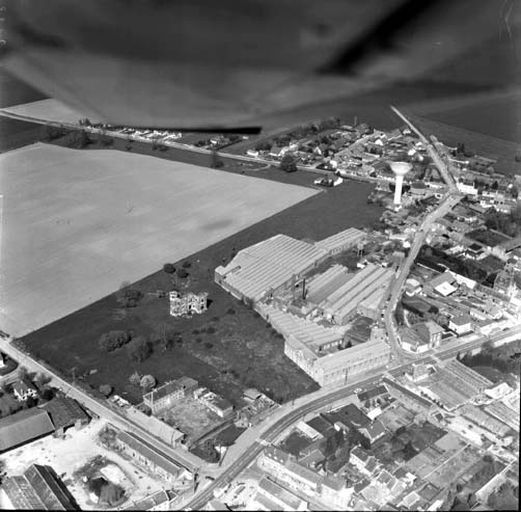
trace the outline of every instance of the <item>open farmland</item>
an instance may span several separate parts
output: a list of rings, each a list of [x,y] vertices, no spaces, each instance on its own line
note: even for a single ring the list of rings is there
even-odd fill
[[[461,128],[423,117],[416,116],[407,108],[403,108],[404,112],[418,128],[428,135],[433,134],[441,141],[450,146],[455,146],[459,143],[463,143],[467,149],[471,150],[479,155],[497,160],[493,168],[498,172],[508,175],[521,174],[521,163],[515,161],[515,156],[519,149],[519,145],[515,142],[501,139],[466,129]]]
[[[30,102],[6,107],[2,109],[5,113],[14,115],[29,119],[42,120],[61,123],[77,123],[84,116],[74,109],[55,99],[50,98]]]
[[[373,223],[381,215],[381,208],[367,204],[366,199],[372,188],[370,184],[349,182],[309,198],[190,256],[189,277],[181,278],[164,273],[157,264],[157,272],[132,285],[146,294],[137,307],[123,310],[113,294],[22,338],[21,343],[69,378],[71,368],[76,367],[76,375],[86,375],[85,382],[95,387],[107,382],[115,387],[116,392],[137,403],[141,400],[140,389],[129,384],[129,376],[137,370],[142,374],[151,374],[161,383],[187,374],[239,406],[244,388],[255,387],[279,401],[287,401],[317,389],[317,385],[283,354],[283,341],[260,316],[215,284],[213,280],[215,267],[230,260],[232,253],[279,233],[285,233],[296,238],[321,239],[351,226],[360,227]],[[98,349],[98,339],[105,332],[116,329],[130,329],[137,335],[150,336],[164,325],[177,333],[175,345],[166,352],[156,345],[152,356],[142,363],[131,362],[124,348],[107,353]],[[209,292],[209,310],[203,314],[187,318],[174,318],[169,315],[167,298],[154,298],[149,292],[175,289]],[[176,261],[173,256],[170,260],[179,269],[184,260]],[[308,175],[297,171],[292,176]]]
[[[28,333],[91,303],[116,290],[123,281],[135,281],[157,270],[166,261],[176,261],[316,193],[313,189],[283,184],[149,157],[110,150],[98,151],[78,151],[40,143],[0,155],[1,194],[3,194],[2,295],[1,329],[18,336]]]

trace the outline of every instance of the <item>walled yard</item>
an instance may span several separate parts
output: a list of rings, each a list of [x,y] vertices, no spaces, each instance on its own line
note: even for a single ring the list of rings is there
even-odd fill
[[[112,294],[62,319],[24,337],[21,343],[70,378],[70,370],[74,367],[77,376],[86,375],[85,382],[97,388],[102,383],[113,384],[116,392],[137,403],[141,401],[141,390],[129,383],[129,376],[137,370],[141,374],[152,374],[160,383],[186,375],[193,377],[203,385],[227,398],[236,406],[241,404],[243,389],[254,386],[277,401],[287,401],[317,389],[317,385],[283,354],[283,341],[262,318],[212,282],[215,267],[230,260],[234,252],[279,233],[286,233],[297,238],[321,239],[349,227],[369,226],[378,219],[382,210],[365,202],[372,187],[367,184],[350,182],[316,195],[261,222],[190,256],[187,278],[172,277],[161,270],[132,285],[144,293],[144,298],[136,308],[122,309]],[[142,363],[131,362],[124,348],[108,353],[99,350],[98,341],[101,334],[116,329],[132,330],[136,335],[150,336],[163,325],[175,332],[176,341],[172,349],[164,352],[156,345],[153,355]],[[172,318],[168,312],[168,298],[159,299],[148,293],[159,290],[168,291],[176,289],[209,292],[209,308],[206,313],[188,318]],[[178,269],[184,260],[177,261],[164,255],[155,266],[155,271],[168,261],[172,261]],[[129,275],[120,279],[133,280]],[[212,242],[207,236],[205,244]]]
[[[189,441],[197,440],[200,436],[216,427],[224,421],[216,414],[208,409],[205,405],[198,401],[191,398],[183,398],[178,400],[163,414],[167,423],[178,428],[187,435]]]
[[[136,281],[156,270],[167,260],[176,261],[317,193],[311,188],[298,187],[115,150],[91,151],[74,150],[40,143],[0,155],[0,192],[3,196],[2,269],[3,273],[1,329],[18,337],[41,327],[97,300],[117,289],[122,281]]]

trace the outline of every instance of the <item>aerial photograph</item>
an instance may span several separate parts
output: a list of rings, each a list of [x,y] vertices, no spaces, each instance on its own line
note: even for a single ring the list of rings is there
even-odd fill
[[[0,510],[170,511],[477,511],[518,510],[521,372],[521,1],[507,0],[0,0]]]

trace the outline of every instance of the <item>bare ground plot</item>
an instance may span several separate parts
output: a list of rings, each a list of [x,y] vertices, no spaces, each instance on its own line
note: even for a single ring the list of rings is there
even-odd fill
[[[1,329],[12,334],[21,335],[50,323],[114,291],[122,281],[135,281],[158,269],[167,260],[176,261],[316,193],[310,189],[250,178],[160,159],[114,151],[81,151],[40,144],[0,155],[1,194],[3,192],[2,295]]]
[[[469,467],[473,466],[481,457],[477,451],[477,450],[469,446],[455,456],[451,458],[439,467],[430,475],[426,479],[433,485],[441,489],[446,488],[452,483],[457,481],[459,477],[465,473]]]
[[[171,425],[176,427],[186,434],[190,440],[197,439],[204,433],[223,422],[221,418],[211,411],[199,401],[188,398],[182,398],[174,403],[169,409],[165,415],[166,422]]]
[[[233,250],[239,250],[279,233],[286,233],[297,238],[321,239],[351,226],[358,227],[370,224],[380,216],[382,210],[365,202],[372,188],[369,184],[349,183],[316,195],[189,257],[191,263],[186,289],[208,292],[211,303],[206,313],[188,318],[175,319],[169,315],[167,299],[155,299],[151,296],[122,315],[114,294],[22,338],[21,342],[35,354],[70,378],[70,369],[76,366],[76,375],[96,369],[97,373],[86,378],[87,382],[95,387],[107,382],[115,387],[116,392],[137,403],[141,401],[140,390],[129,384],[129,377],[136,370],[143,374],[152,374],[161,383],[187,374],[238,406],[242,404],[242,394],[245,388],[255,387],[278,401],[287,401],[317,389],[316,383],[286,357],[283,351],[283,341],[259,315],[227,293],[213,282],[215,267],[230,260]],[[124,348],[108,354],[98,350],[98,338],[105,332],[115,329],[130,329],[138,335],[150,336],[163,323],[179,334],[180,339],[168,352],[156,347],[152,356],[141,364],[131,361]],[[181,278],[175,285],[168,274],[158,271],[133,285],[145,293],[159,289],[171,290],[184,282]],[[171,260],[178,268],[183,261]]]
[[[138,500],[162,488],[161,482],[157,479],[146,474],[116,453],[108,450],[97,443],[97,434],[107,423],[103,420],[94,420],[80,431],[71,430],[67,432],[65,440],[49,436],[25,445],[0,456],[5,465],[5,469],[9,475],[17,475],[23,473],[32,463],[50,465],[63,480],[82,510],[96,510],[100,507],[91,502],[80,478],[74,476],[75,472],[86,465],[95,457],[104,457],[113,476],[117,472],[121,477],[121,481],[113,482],[122,485],[125,490],[128,499]]]

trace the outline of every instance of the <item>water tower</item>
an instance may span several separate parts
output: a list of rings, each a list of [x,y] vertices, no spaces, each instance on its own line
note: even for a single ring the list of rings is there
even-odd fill
[[[395,161],[391,161],[389,164],[392,170],[395,175],[395,183],[394,206],[400,206],[401,202],[402,189],[403,181],[404,176],[411,170],[412,166],[409,162]]]

